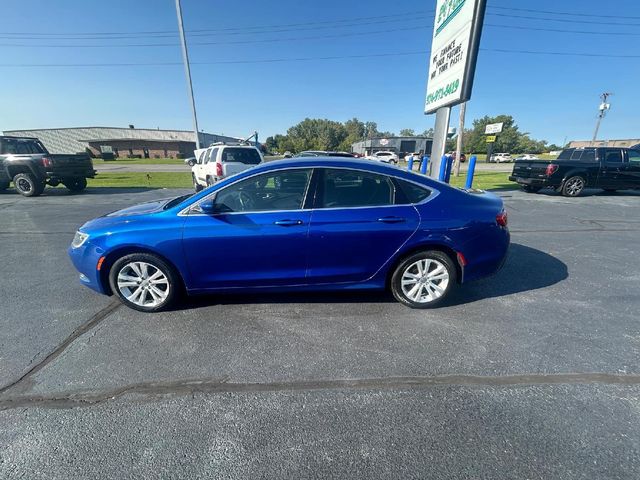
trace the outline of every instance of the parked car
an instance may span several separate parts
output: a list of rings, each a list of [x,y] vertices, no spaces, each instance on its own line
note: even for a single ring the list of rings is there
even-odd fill
[[[515,160],[537,160],[540,158],[535,155],[531,154],[525,154],[516,158]]]
[[[56,186],[61,183],[71,191],[76,192],[84,190],[87,185],[87,178],[94,178],[96,174],[90,157],[86,154],[50,154],[41,142],[36,138],[0,136],[0,191],[6,190],[12,181],[17,192],[26,197],[39,196],[44,190],[46,185]]]
[[[285,151],[283,155],[284,158],[292,158],[293,156],[293,154],[289,151]]]
[[[204,149],[196,150],[197,161],[192,167],[192,178],[195,191],[197,192],[223,179],[241,172],[262,163],[263,158],[258,148],[254,146],[246,145],[232,145],[216,144]]]
[[[460,163],[465,163],[466,161],[466,155],[463,153],[461,153],[460,159]],[[455,151],[451,151],[448,155],[449,155],[453,158],[454,162],[456,158],[456,153]]]
[[[390,289],[397,300],[410,307],[425,308],[440,305],[459,284],[492,275],[500,268],[506,256],[510,238],[502,199],[488,192],[463,190],[388,165],[351,159],[305,158],[268,162],[224,180],[197,194],[139,204],[87,222],[78,230],[68,252],[80,275],[80,282],[99,293],[117,295],[124,304],[136,310],[149,312],[166,308],[175,301],[182,290],[191,293],[367,289]]]
[[[191,167],[195,165],[197,162],[197,161],[196,157],[189,157],[184,159],[184,163]]]
[[[365,158],[372,160],[381,161],[381,162],[397,164],[399,160],[398,156],[395,152],[389,151],[379,151],[375,152]]]
[[[508,153],[498,153],[490,156],[490,162],[503,163],[508,163],[513,161],[511,155]]]
[[[601,188],[607,191],[612,191],[630,189],[640,189],[640,149],[613,147],[592,147],[588,148],[571,148],[563,150],[555,161],[537,160],[517,160],[514,164],[513,171],[508,180],[516,182],[527,192],[534,193],[546,187],[552,188],[566,196],[574,197],[580,195],[585,188],[590,187]]]

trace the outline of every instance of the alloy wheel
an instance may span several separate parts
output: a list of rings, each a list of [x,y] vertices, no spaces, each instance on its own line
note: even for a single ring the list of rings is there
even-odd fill
[[[575,196],[579,194],[583,190],[584,186],[584,181],[581,177],[577,177],[569,180],[568,181],[565,189],[568,195]]]
[[[402,275],[401,282],[402,293],[409,299],[414,302],[421,303],[428,303],[438,299],[445,293],[450,279],[446,266],[436,259],[421,259],[407,266]]]
[[[117,278],[117,285],[120,292],[129,302],[142,307],[155,307],[165,302],[169,294],[170,288],[169,280],[164,272],[154,265],[140,261],[134,261],[123,266],[118,273]]]

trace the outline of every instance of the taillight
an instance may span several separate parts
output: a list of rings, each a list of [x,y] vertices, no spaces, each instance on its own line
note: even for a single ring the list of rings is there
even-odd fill
[[[51,167],[53,166],[53,162],[51,158],[47,157],[42,157],[41,160],[43,166],[46,167]]]
[[[499,226],[503,227],[507,227],[508,221],[507,213],[503,209],[503,211],[499,213],[496,217],[496,221]]]
[[[221,163],[216,163],[216,176],[218,177],[222,177],[223,175],[223,168]]]
[[[558,165],[554,164],[550,164],[546,166],[545,174],[546,176],[550,176],[558,170]]]

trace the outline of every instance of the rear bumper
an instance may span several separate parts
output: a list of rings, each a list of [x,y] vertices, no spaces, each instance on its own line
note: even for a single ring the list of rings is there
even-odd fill
[[[97,171],[92,169],[75,169],[71,168],[69,169],[58,169],[51,171],[46,171],[46,176],[48,179],[61,181],[68,178],[93,178],[97,175]]]
[[[540,186],[540,187],[551,186],[557,186],[547,178],[527,178],[510,175],[508,179],[521,185]]]

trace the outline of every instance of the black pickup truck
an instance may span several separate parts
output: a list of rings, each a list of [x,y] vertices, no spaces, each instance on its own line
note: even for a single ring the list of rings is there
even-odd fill
[[[90,157],[86,154],[50,154],[39,140],[35,138],[0,136],[0,191],[7,189],[12,181],[16,190],[21,194],[28,197],[40,195],[44,190],[46,184],[56,186],[62,183],[73,192],[83,191],[87,184],[86,178],[93,178],[96,174]]]
[[[631,148],[611,147],[598,147],[570,148],[563,150],[556,160],[551,161],[541,160],[517,160],[514,164],[512,175],[508,179],[516,182],[527,192],[534,193],[546,187],[552,188],[566,196],[574,197],[580,195],[584,188],[599,188],[609,191],[636,189],[640,189],[640,144]]]

